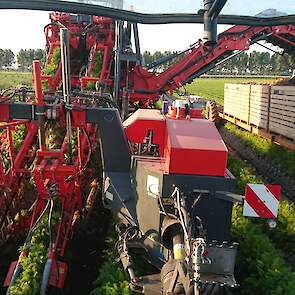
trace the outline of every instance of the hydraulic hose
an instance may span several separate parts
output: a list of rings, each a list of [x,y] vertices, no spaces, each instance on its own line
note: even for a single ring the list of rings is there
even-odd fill
[[[52,264],[53,260],[52,257],[49,257],[46,262],[43,273],[41,285],[40,291],[40,295],[46,295],[46,292],[48,284],[51,271]]]
[[[15,269],[10,282],[9,286],[7,290],[6,295],[9,295],[10,294],[10,290],[11,286],[15,283],[21,272],[22,267],[21,264],[21,260],[22,254],[21,254],[18,261]]]
[[[21,272],[22,268],[21,262],[21,258],[27,255],[26,252],[27,251],[22,251],[20,255],[15,268],[11,279],[7,290],[6,295],[10,295],[10,290],[18,278]],[[48,208],[50,203],[50,201],[47,201],[45,208],[43,210],[40,215],[35,222],[29,232],[27,236],[24,244],[24,248],[26,248],[26,247],[30,241],[35,231],[39,228],[41,227],[37,226],[41,219],[44,215]]]
[[[40,295],[45,295],[46,293],[47,288],[51,271],[52,263],[54,259],[54,254],[52,244],[52,236],[51,227],[52,215],[54,204],[53,199],[51,199],[50,202],[50,207],[48,217],[48,225],[49,239],[49,243],[48,258],[45,264],[43,272],[41,286],[40,291]]]

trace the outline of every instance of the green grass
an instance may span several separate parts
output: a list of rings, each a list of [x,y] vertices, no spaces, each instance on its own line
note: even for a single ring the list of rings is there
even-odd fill
[[[32,86],[32,76],[31,72],[20,72],[14,71],[8,72],[4,71],[0,71],[0,90],[2,90],[7,89],[12,87],[16,88],[22,86]]]
[[[195,80],[190,84],[185,87],[189,94],[198,95],[207,99],[212,99],[216,100],[219,104],[223,104],[224,96],[224,83],[245,83],[251,81],[258,83],[263,83],[270,82],[276,80],[273,78],[200,78]]]
[[[224,129],[237,136],[242,139],[245,144],[249,146],[258,154],[267,156],[274,164],[278,165],[291,176],[295,176],[295,152],[287,149],[281,146],[272,143],[268,140],[259,136],[244,130],[228,122],[224,125]]]

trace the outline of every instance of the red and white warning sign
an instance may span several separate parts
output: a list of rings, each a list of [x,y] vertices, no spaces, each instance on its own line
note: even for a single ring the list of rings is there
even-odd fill
[[[279,185],[250,184],[246,186],[245,198],[244,203],[243,214],[244,216],[253,217],[268,218],[272,219],[277,217],[278,210],[279,206],[279,202],[281,191],[281,186]]]

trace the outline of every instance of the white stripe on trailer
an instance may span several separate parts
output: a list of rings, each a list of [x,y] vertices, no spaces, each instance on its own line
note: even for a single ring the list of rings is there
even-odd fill
[[[252,217],[259,217],[259,216],[255,211],[249,204],[245,199],[243,209],[243,216]]]
[[[276,218],[279,204],[279,201],[270,191],[264,184],[250,184],[248,185],[250,188],[255,194],[265,205],[272,213]]]

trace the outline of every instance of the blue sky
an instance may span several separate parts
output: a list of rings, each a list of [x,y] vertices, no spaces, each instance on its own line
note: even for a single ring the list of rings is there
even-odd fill
[[[35,11],[9,10],[0,10],[0,48],[12,48],[15,52],[22,48],[45,48],[45,40],[43,31],[43,27],[49,22],[48,12]],[[203,30],[202,25],[192,24],[172,24],[168,25],[139,25],[139,31],[141,39],[141,45],[143,50],[148,50],[152,52],[159,50],[183,50],[203,36]],[[228,0],[223,13],[254,15],[268,8],[274,8],[280,11],[288,13],[295,13],[295,0]],[[193,12],[202,7],[202,0],[125,0],[125,9],[135,4],[135,10],[149,12]],[[225,30],[228,26],[219,26],[219,32]]]
[[[201,8],[203,4],[203,0],[144,0],[124,0],[124,9],[129,9],[131,5],[136,9],[134,10],[140,12],[153,13],[167,13],[178,12],[195,13]],[[262,11],[269,8],[273,8],[286,13],[290,14],[295,12],[295,0],[228,0],[223,10],[223,13],[228,14],[232,14],[251,15],[253,16]],[[102,2],[94,0],[90,1],[92,3],[102,5]],[[83,2],[83,0],[69,0],[76,2]]]

